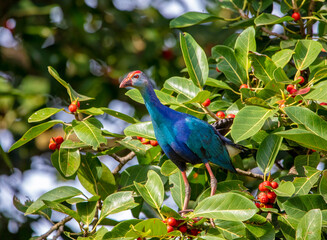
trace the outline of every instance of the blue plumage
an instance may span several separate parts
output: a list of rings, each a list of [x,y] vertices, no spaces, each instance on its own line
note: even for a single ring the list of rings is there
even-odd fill
[[[205,163],[210,175],[212,184],[216,183],[208,162],[211,162],[231,171],[236,172],[233,166],[229,155],[225,145],[226,139],[219,134],[214,127],[206,122],[186,113],[178,112],[168,107],[161,104],[145,74],[139,71],[135,71],[128,74],[119,87],[132,86],[140,90],[147,109],[151,117],[156,138],[159,144],[165,153],[178,167],[184,174],[184,181],[187,180],[185,176],[186,164],[188,162],[192,164]],[[185,182],[186,186],[189,184]],[[187,204],[183,206],[186,208]]]

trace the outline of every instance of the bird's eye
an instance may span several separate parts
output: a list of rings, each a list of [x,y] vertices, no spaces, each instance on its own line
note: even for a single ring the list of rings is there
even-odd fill
[[[139,78],[139,75],[135,75],[134,78],[137,78],[135,79]]]

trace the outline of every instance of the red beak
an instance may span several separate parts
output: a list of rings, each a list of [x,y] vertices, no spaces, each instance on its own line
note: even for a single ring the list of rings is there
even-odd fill
[[[123,88],[132,86],[132,78],[129,76],[127,76],[127,78],[126,76],[120,84],[119,88]]]

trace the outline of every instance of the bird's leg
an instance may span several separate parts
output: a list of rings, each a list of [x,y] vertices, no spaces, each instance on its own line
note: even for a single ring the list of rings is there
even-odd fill
[[[210,176],[211,181],[210,182],[211,188],[211,192],[210,196],[213,196],[215,194],[217,187],[217,179],[215,177],[209,164],[209,162],[205,163],[205,165]],[[215,226],[214,222],[212,218],[210,218],[210,222],[213,228],[214,226],[215,228]]]
[[[179,212],[183,215],[185,212],[189,212],[189,210],[187,209],[190,198],[191,193],[191,189],[187,178],[186,173],[185,171],[181,171],[185,186],[185,196],[184,203],[182,211]]]

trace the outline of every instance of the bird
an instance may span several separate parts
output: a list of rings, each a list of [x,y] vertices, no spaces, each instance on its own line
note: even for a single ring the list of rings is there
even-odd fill
[[[156,139],[163,151],[167,156],[179,169],[182,175],[185,187],[185,195],[182,212],[186,211],[190,200],[191,190],[186,173],[186,163],[197,164],[204,163],[210,177],[211,197],[215,194],[217,187],[217,180],[214,175],[209,162],[211,162],[232,172],[236,172],[228,152],[233,150],[233,155],[239,153],[237,146],[229,139],[225,137],[217,131],[215,127],[204,121],[192,115],[174,110],[162,104],[156,95],[151,82],[145,73],[139,70],[135,70],[127,74],[120,83],[120,88],[132,87],[139,90],[144,100],[145,105],[150,115]]]

